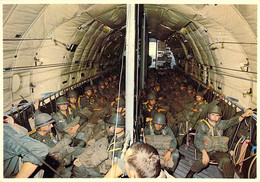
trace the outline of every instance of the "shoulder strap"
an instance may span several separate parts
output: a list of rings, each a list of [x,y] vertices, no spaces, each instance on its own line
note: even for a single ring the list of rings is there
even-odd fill
[[[62,121],[66,123],[63,117],[60,113],[60,111],[58,111],[57,114]]]
[[[213,127],[208,123],[209,122],[204,119],[201,120],[206,123],[211,130],[212,136],[214,136],[214,132]]]

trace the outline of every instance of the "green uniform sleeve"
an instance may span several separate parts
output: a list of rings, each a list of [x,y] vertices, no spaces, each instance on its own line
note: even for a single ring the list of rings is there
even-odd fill
[[[23,162],[30,162],[36,165],[42,165],[42,162],[38,159],[45,160],[46,155],[49,153],[50,149],[48,146],[32,138],[28,135],[19,134],[14,131],[15,130],[5,128],[4,141],[4,149],[10,154],[16,155],[22,157]],[[21,145],[11,138],[9,135],[11,135],[19,141],[22,145]],[[38,158],[34,157],[37,156]]]
[[[222,125],[223,129],[224,130],[230,127],[239,123],[240,122],[238,118],[241,116],[235,116],[233,117],[228,120],[223,120],[223,127]]]
[[[201,125],[204,124],[200,121],[198,125],[194,140],[195,145],[198,150],[199,148],[199,151],[201,151],[205,149],[204,144],[204,138],[205,134],[203,133]]]
[[[172,136],[173,140],[172,139],[170,147],[174,149],[172,150],[176,150],[177,146],[177,141],[174,134],[173,133],[170,127],[168,126],[166,127],[167,135],[168,135]]]

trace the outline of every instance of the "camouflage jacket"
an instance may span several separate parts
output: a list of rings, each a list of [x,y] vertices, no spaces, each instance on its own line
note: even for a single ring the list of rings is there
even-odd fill
[[[208,121],[206,125],[206,122],[203,121],[203,119],[199,121],[197,128],[197,129],[194,141],[196,148],[200,150],[198,151],[201,151],[205,149],[204,144],[204,137],[207,136],[212,136],[212,132],[209,126],[207,125],[209,124],[213,129],[214,136],[223,136],[223,134],[224,130],[238,123],[239,123],[239,116],[235,116],[227,120],[221,120],[217,122],[215,126],[212,126]]]

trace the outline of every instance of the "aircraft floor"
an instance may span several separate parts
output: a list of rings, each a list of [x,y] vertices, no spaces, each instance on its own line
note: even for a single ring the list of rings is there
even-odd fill
[[[177,167],[174,173],[174,176],[177,178],[185,178],[186,175],[190,169],[191,166],[195,160],[195,147],[193,143],[191,141],[190,144],[188,148],[185,148],[185,145],[180,146],[179,152],[185,157],[181,157],[181,158]],[[204,169],[200,172],[194,175],[194,178],[222,178],[222,177],[217,167],[217,165],[210,164],[207,168]]]

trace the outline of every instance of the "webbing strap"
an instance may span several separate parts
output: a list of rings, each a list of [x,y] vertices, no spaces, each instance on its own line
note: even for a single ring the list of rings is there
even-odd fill
[[[211,130],[212,136],[214,136],[214,131],[212,126],[204,119],[201,120],[206,123]]]

